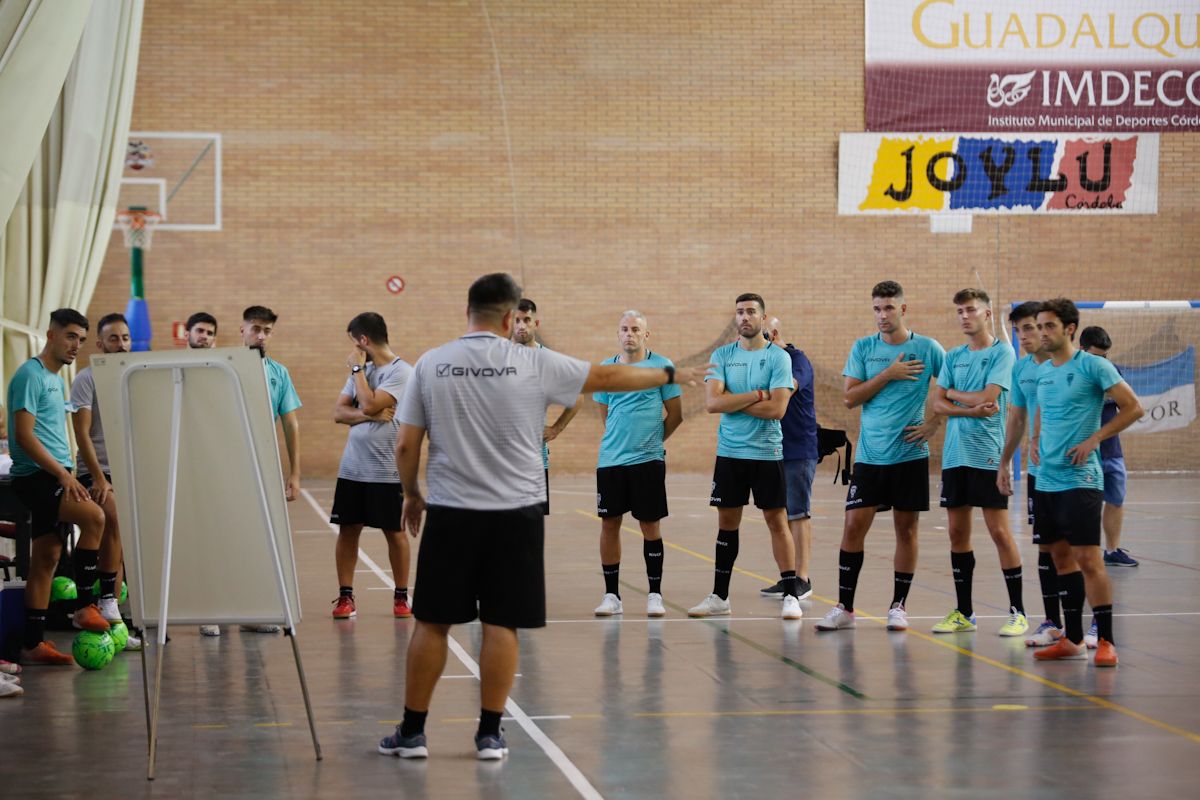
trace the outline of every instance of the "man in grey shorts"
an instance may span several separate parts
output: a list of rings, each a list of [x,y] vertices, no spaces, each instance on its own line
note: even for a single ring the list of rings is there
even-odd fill
[[[479,662],[481,713],[475,741],[480,760],[501,759],[508,751],[499,725],[514,678],[519,653],[517,629],[545,627],[543,481],[529,481],[539,464],[546,405],[573,403],[581,392],[631,392],[675,382],[675,368],[650,369],[624,364],[593,365],[549,350],[521,347],[508,340],[521,289],[508,274],[496,273],[479,278],[468,291],[468,328],[464,336],[427,352],[416,363],[395,417],[401,422],[396,458],[404,490],[403,527],[415,537],[428,510],[419,555],[413,611],[417,622],[408,646],[403,720],[394,733],[381,741],[377,751],[410,759],[428,756],[424,727],[433,693],[446,662],[450,627],[479,619],[483,626]],[[428,504],[418,482],[421,446],[428,433],[429,443],[427,472]],[[696,383],[707,367],[679,369],[680,383]]]

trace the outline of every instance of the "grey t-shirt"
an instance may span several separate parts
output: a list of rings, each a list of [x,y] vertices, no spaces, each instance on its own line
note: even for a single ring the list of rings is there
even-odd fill
[[[72,412],[87,408],[92,412],[89,436],[101,467],[105,472],[109,471],[105,439],[97,397],[95,395],[95,384],[90,365],[78,372],[72,384],[70,395],[70,403]],[[77,475],[82,476],[91,474],[80,450],[76,459]]]
[[[416,364],[395,419],[428,430],[427,501],[431,505],[480,510],[501,510],[539,505],[546,499],[541,454],[546,405],[553,404],[568,406],[576,403],[591,364],[550,350],[525,348],[488,332],[474,332],[425,353]]]
[[[351,426],[338,471],[338,477],[361,482],[398,484],[400,480],[396,465],[395,450],[399,421],[394,419],[387,422],[365,422]],[[412,367],[399,357],[390,363],[379,367],[370,362],[365,369],[366,381],[373,391],[384,391],[396,399],[398,405],[404,394],[404,388],[412,372]],[[357,400],[356,378],[351,374],[341,394]]]

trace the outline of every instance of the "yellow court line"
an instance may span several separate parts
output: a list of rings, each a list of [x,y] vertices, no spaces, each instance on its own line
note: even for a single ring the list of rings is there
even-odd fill
[[[255,727],[264,728],[268,728],[289,727],[293,724],[289,722],[274,722],[270,723],[255,723]]]
[[[1013,707],[943,708],[900,707],[872,709],[788,709],[745,711],[650,712],[636,712],[629,716],[637,718],[659,718],[734,717],[811,716],[892,715],[919,714],[1007,713],[1023,711],[1095,711],[1093,707],[1077,706]]]
[[[226,724],[194,724],[191,726],[195,729],[224,729],[229,726]]]
[[[1151,717],[1124,706],[1094,695],[1089,694],[974,652],[910,628],[907,634],[980,662],[1000,669],[1076,698],[1082,699],[1101,707],[1124,715],[1196,743],[1200,745],[1200,734]],[[664,540],[667,546],[714,564],[714,559],[684,547]],[[775,580],[735,566],[733,570],[772,585]],[[886,625],[884,619],[856,609],[855,616]],[[836,600],[813,594],[812,598],[831,606],[838,605]],[[596,520],[601,518],[577,508],[576,512]],[[622,530],[641,536],[640,531],[622,525]]]
[[[588,713],[584,714],[575,714],[563,715],[572,720],[585,720],[602,719],[605,715],[593,713]],[[447,723],[475,723],[479,721],[479,717],[470,717],[468,718],[443,718],[440,722]],[[556,721],[567,721],[565,720],[553,720]]]

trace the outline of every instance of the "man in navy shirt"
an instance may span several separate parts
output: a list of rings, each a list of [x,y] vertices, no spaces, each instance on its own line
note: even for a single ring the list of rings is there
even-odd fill
[[[809,563],[811,547],[811,501],[812,485],[818,458],[817,433],[818,426],[815,414],[814,373],[812,365],[805,353],[785,341],[778,318],[772,317],[767,328],[772,343],[782,347],[791,359],[793,377],[797,387],[791,396],[782,421],[784,469],[786,483],[788,524],[794,541],[796,574],[799,585],[797,595],[798,599],[808,599],[813,592],[809,574]],[[782,580],[760,591],[761,595],[783,599],[784,586]]]

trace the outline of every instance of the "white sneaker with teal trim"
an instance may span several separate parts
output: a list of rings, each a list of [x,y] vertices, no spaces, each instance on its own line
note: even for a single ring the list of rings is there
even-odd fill
[[[723,616],[731,615],[731,605],[728,599],[723,599],[714,593],[709,595],[699,604],[689,609],[688,613],[689,617],[700,617]]]

